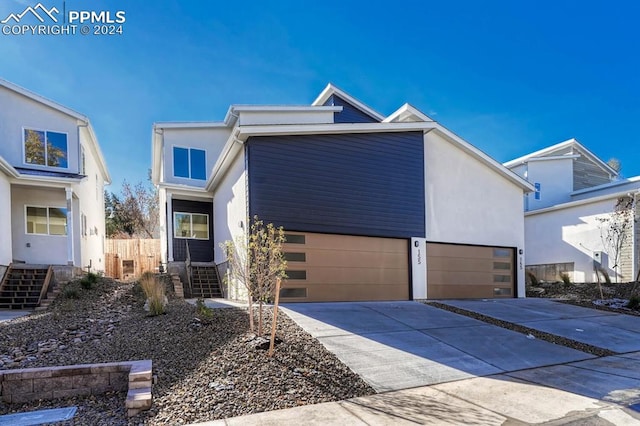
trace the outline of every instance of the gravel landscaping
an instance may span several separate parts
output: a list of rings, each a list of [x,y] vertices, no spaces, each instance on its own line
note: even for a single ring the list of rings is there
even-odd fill
[[[344,399],[373,394],[374,390],[283,313],[278,316],[277,336],[283,341],[276,347],[274,358],[268,357],[265,350],[256,347],[260,341],[248,333],[248,314],[246,309],[232,308],[212,310],[210,317],[198,314],[195,307],[180,299],[170,297],[166,315],[151,317],[143,310],[144,298],[136,286],[104,279],[92,290],[78,289],[79,299],[66,298],[64,290],[48,310],[0,324],[0,369],[8,369],[148,359],[152,360],[157,382],[153,387],[153,409],[130,419],[126,418],[123,393],[31,403],[22,405],[0,403],[0,415],[43,408],[79,406],[75,419],[62,425],[172,425],[213,420],[259,412]],[[266,326],[270,327],[271,312],[267,312]]]
[[[621,283],[602,283],[602,294],[605,299],[601,298],[600,290],[597,283],[574,283],[566,284],[562,282],[542,282],[532,286],[527,286],[526,297],[535,297],[552,298],[562,302],[590,308],[609,311],[631,315],[640,316],[640,305],[633,309],[627,307],[630,298],[640,296],[640,284],[635,282]]]

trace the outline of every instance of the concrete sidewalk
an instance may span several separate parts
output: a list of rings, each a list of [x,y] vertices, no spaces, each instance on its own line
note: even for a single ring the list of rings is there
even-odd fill
[[[575,306],[547,299],[530,298],[526,299],[457,300],[445,300],[440,302],[452,306],[480,313],[487,316],[521,325],[538,330],[610,350],[619,354],[640,351],[640,317]]]
[[[353,371],[360,376],[378,392],[404,389],[549,365],[553,365],[592,358],[589,354],[535,339],[529,339],[524,335],[479,321],[416,302],[345,302],[341,303],[321,303],[287,304],[282,308],[294,321],[316,338]]]
[[[28,315],[33,312],[32,311],[26,310],[0,310],[0,322],[8,321],[24,316]]]

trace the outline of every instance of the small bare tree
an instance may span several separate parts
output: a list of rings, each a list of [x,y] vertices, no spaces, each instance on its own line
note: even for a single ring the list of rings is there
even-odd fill
[[[618,282],[620,263],[622,251],[629,235],[629,231],[632,230],[635,219],[635,209],[636,201],[634,196],[629,197],[620,197],[617,201],[613,212],[604,217],[600,217],[596,219],[600,224],[600,231],[603,247],[614,263],[613,268],[616,274],[616,283]]]
[[[235,241],[226,241],[222,246],[226,254],[231,278],[242,282],[246,289],[248,298],[251,332],[255,332],[253,310],[253,302],[257,301],[259,305],[257,335],[263,335],[263,311],[264,303],[273,300],[277,281],[286,278],[286,267],[287,263],[282,252],[282,246],[285,240],[283,227],[277,228],[271,223],[265,225],[256,215],[251,223],[249,235],[238,237]]]

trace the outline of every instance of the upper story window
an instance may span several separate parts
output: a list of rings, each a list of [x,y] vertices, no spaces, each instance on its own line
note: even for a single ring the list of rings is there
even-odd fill
[[[206,154],[204,150],[191,148],[173,147],[173,164],[174,176],[193,179],[206,180]]]
[[[25,128],[23,136],[24,140],[24,163],[53,167],[68,168],[68,153],[67,134],[63,133],[30,129]]]

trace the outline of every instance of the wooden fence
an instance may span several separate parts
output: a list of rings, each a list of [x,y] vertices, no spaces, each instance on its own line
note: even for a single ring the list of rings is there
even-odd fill
[[[160,239],[107,239],[105,242],[105,273],[108,277],[125,280],[138,278],[145,271],[149,270],[155,272],[157,271],[161,260],[160,251]]]

